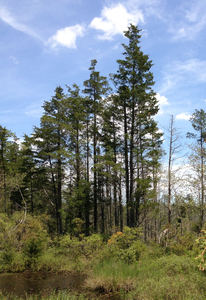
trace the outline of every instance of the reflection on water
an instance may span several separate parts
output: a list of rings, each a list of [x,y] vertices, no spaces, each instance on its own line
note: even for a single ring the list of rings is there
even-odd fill
[[[63,275],[51,274],[39,272],[38,273],[24,272],[26,273],[10,274],[6,274],[8,275],[2,274],[0,276],[0,291],[4,294],[12,293],[12,294],[17,296],[26,297],[25,295],[38,294],[46,294],[51,292],[54,290],[61,290],[68,289],[77,288],[81,286],[84,280],[84,276],[80,275]]]

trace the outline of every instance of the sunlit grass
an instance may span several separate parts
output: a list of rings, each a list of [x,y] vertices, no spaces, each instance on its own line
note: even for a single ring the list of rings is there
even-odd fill
[[[113,292],[123,290],[129,291],[130,290],[135,287],[135,280],[137,277],[139,272],[136,265],[129,265],[124,262],[120,261],[106,261],[95,265],[93,268],[93,276],[87,279],[85,285],[88,287],[92,288],[94,290],[101,290],[107,292]]]
[[[193,259],[181,256],[172,255],[162,257],[155,260],[149,259],[145,259],[136,264],[129,265],[120,261],[106,261],[95,266],[93,270],[93,276],[86,281],[86,286],[94,290],[98,290],[106,292],[112,291],[113,292],[120,291],[124,292],[122,298],[122,299],[155,300],[168,300],[172,299],[177,300],[206,299],[206,279],[205,274],[199,271]]]

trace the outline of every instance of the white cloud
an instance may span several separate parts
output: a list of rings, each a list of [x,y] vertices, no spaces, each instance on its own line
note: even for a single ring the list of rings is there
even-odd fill
[[[158,92],[156,95],[156,99],[158,100],[160,109],[158,113],[158,115],[163,114],[163,106],[168,106],[169,104],[168,100],[165,96],[161,96]]]
[[[17,21],[5,7],[1,6],[0,7],[0,19],[4,22],[12,27],[16,30],[20,31],[31,36],[35,37],[39,39],[41,39],[41,38],[25,25],[22,24]]]
[[[205,27],[206,23],[206,18],[202,18],[200,21],[195,24],[191,25],[187,24],[183,24],[183,26],[179,29],[177,29],[177,27],[173,29],[168,30],[174,34],[172,39],[173,41],[177,41],[181,39],[194,40],[197,36],[198,33],[202,31]]]
[[[64,46],[70,48],[76,48],[76,39],[79,35],[80,37],[84,35],[85,29],[83,25],[77,24],[77,25],[60,29],[56,32],[56,34],[49,38],[48,42],[51,46],[53,48],[57,47],[59,45]]]
[[[144,22],[144,18],[142,13],[140,10],[132,11],[130,14],[127,10],[123,5],[119,3],[119,4],[116,5],[108,8],[109,7],[104,7],[101,13],[101,17],[97,18],[98,17],[94,18],[90,24],[90,27],[99,30],[103,31],[105,33],[102,35],[98,35],[99,40],[100,39],[107,40],[111,40],[115,34],[122,34],[127,28],[130,23],[135,24],[135,25],[140,22]]]
[[[194,78],[199,81],[200,82],[206,82],[206,61],[202,61],[198,59],[190,59],[183,63],[179,63],[177,65],[176,63],[175,70],[185,74],[190,74],[193,78],[192,80],[194,80]]]
[[[204,18],[206,10],[206,2],[203,0],[196,0],[194,3],[193,1],[188,3],[189,6],[185,12],[185,16],[189,21],[190,22],[194,23],[198,21],[202,18]]]
[[[179,120],[188,120],[192,117],[191,116],[190,114],[186,112],[187,113],[182,112],[184,113],[181,113],[175,116],[177,117],[174,119]]]

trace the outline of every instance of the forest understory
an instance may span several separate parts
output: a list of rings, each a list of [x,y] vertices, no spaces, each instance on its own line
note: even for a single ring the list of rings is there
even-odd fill
[[[21,215],[13,214],[13,225],[7,215],[1,214],[1,236],[0,273],[35,272],[45,272],[66,274],[83,274],[85,279],[77,291],[61,291],[45,295],[28,296],[27,299],[124,299],[188,299],[205,299],[206,293],[206,277],[204,269],[205,264],[203,260],[205,256],[204,251],[206,244],[206,232],[202,231],[197,237],[197,233],[187,232],[182,236],[180,226],[172,226],[167,234],[161,237],[160,243],[149,238],[145,241],[142,228],[134,228],[124,227],[123,232],[118,231],[110,236],[95,234],[87,237],[79,230],[78,223],[74,229],[73,233],[58,237],[49,236],[45,215],[39,218],[28,215],[24,222],[20,222],[15,229],[14,225]],[[6,296],[2,290],[1,299],[21,299],[16,296]]]

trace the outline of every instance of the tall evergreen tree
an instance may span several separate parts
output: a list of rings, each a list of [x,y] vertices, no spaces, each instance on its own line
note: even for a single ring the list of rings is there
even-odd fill
[[[107,95],[109,88],[108,82],[106,77],[100,76],[100,73],[95,69],[97,63],[96,59],[91,61],[91,67],[88,69],[91,71],[89,79],[84,81],[84,87],[85,85],[84,93],[89,96],[90,102],[90,109],[91,107],[90,114],[92,115],[91,122],[91,131],[93,147],[93,178],[94,176],[93,183],[93,196],[94,218],[94,229],[97,233],[98,213],[98,192],[97,171],[95,167],[97,163],[98,140],[99,134],[98,117],[100,114],[102,108],[101,105],[101,100],[103,96]]]
[[[200,169],[201,185],[201,225],[203,228],[204,222],[204,215],[205,195],[205,189],[204,185],[205,185],[204,175],[205,155],[205,150],[204,143],[206,140],[206,112],[202,109],[198,110],[196,109],[194,113],[192,115],[191,119],[190,119],[192,126],[197,133],[198,134],[192,133],[187,132],[187,137],[196,139],[197,142],[200,148],[199,154],[200,152],[201,165]]]
[[[123,210],[121,200],[118,204],[118,187],[119,177],[121,170],[120,155],[121,141],[121,123],[120,116],[121,112],[119,110],[118,103],[117,99],[118,99],[117,95],[111,95],[105,99],[104,103],[104,107],[102,115],[103,122],[102,123],[102,128],[101,137],[103,149],[104,153],[105,163],[108,167],[105,173],[106,177],[106,183],[110,181],[111,190],[110,194],[111,196],[106,198],[110,198],[113,200],[107,201],[110,207],[110,219],[112,219],[111,214],[112,216],[112,208],[114,208],[114,224],[116,228],[120,228],[122,230],[121,222],[122,218],[122,214]]]
[[[37,148],[38,152],[38,158],[41,164],[47,171],[48,176],[50,176],[53,193],[53,197],[55,205],[56,220],[57,228],[57,234],[63,234],[62,221],[62,184],[64,172],[66,131],[63,119],[64,112],[64,108],[62,104],[62,101],[64,97],[63,89],[60,87],[56,87],[55,94],[50,101],[45,101],[43,106],[44,110],[44,113],[41,120],[40,128],[35,127],[33,137],[34,143]]]
[[[154,133],[158,128],[153,126],[155,113],[156,115],[158,111],[158,106],[156,96],[152,88],[154,84],[152,72],[150,70],[152,66],[152,62],[147,55],[142,52],[139,45],[141,36],[140,31],[136,26],[130,25],[127,31],[125,32],[125,36],[129,41],[128,45],[123,44],[124,52],[123,51],[124,59],[118,60],[119,68],[116,74],[113,75],[115,85],[116,85],[119,96],[119,105],[122,110],[124,126],[124,149],[125,171],[126,202],[127,210],[127,225],[134,227],[138,220],[138,215],[135,216],[135,205],[137,205],[137,211],[139,211],[139,203],[145,201],[146,192],[150,187],[150,173],[148,167],[147,149],[152,140],[148,138],[148,134],[153,135],[152,129],[153,127]],[[151,161],[151,155],[149,159]]]
[[[89,177],[86,165],[84,161],[86,150],[86,156],[90,156],[87,152],[87,137],[88,133],[87,124],[87,105],[84,104],[87,100],[80,95],[80,88],[75,84],[73,84],[72,88],[68,87],[69,94],[63,102],[65,109],[64,117],[65,127],[67,131],[67,140],[68,158],[68,162],[69,168],[74,171],[73,190],[71,194],[69,191],[69,196],[72,206],[76,208],[75,214],[73,217],[83,218],[83,213],[85,218],[85,231],[88,236],[89,232],[89,213],[90,205],[89,196],[90,185],[87,176]]]
[[[3,203],[2,204],[3,207],[5,212],[8,212],[8,202],[7,183],[7,176],[9,176],[9,160],[8,158],[9,146],[11,143],[9,140],[13,135],[11,131],[7,130],[6,127],[0,126],[0,172],[1,192],[1,198]]]
[[[33,216],[34,210],[34,191],[37,190],[38,186],[37,182],[38,180],[38,174],[40,170],[37,166],[36,160],[35,157],[35,150],[32,143],[33,143],[32,137],[27,136],[29,135],[24,135],[24,140],[22,144],[20,153],[21,157],[21,164],[20,168],[21,172],[25,174],[25,176],[23,180],[23,190],[25,199],[27,202],[27,206],[29,211]]]

